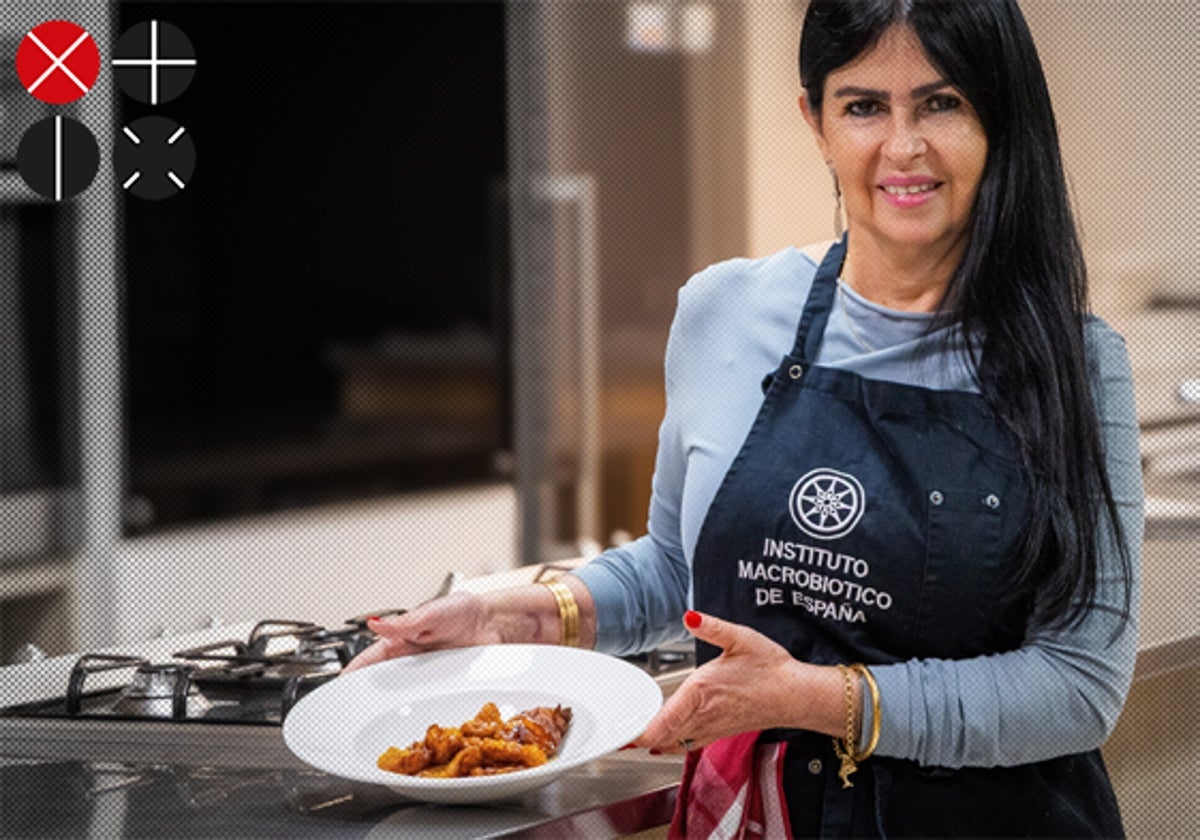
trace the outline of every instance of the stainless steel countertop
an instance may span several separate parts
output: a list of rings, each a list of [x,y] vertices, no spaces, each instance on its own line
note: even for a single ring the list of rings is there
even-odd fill
[[[38,757],[9,730],[0,740],[0,789],[4,789],[4,833],[17,836],[263,837],[382,838],[388,837],[453,838],[520,836],[571,836],[610,837],[631,834],[669,822],[682,766],[679,758],[632,751],[613,754],[569,771],[545,787],[509,801],[477,806],[431,805],[407,799],[386,788],[344,780],[286,761],[275,767],[267,766],[272,750],[261,751],[263,733],[246,732],[239,750],[178,748],[178,762],[139,761],[136,747],[127,746],[101,761],[70,758],[70,742],[62,739],[58,756],[43,740]],[[234,733],[212,734],[218,742]]]

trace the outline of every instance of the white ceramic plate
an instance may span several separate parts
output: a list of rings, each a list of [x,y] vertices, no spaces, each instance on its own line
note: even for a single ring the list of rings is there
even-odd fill
[[[623,660],[590,651],[546,645],[499,645],[448,650],[389,660],[338,677],[303,697],[284,719],[284,742],[297,757],[321,771],[349,779],[385,785],[409,797],[431,802],[472,803],[512,797],[547,784],[567,770],[612,752],[637,737],[663,703],[661,689],[647,673]],[[378,769],[376,759],[390,746],[405,747],[423,738],[429,725],[457,726],[470,719],[489,701],[497,704],[504,719],[529,708],[561,704],[572,709],[572,721],[557,754],[544,765],[494,776],[447,779],[411,777]]]

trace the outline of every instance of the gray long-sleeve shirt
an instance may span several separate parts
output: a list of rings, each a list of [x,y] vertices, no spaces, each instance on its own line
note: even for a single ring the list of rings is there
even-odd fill
[[[1135,571],[1132,621],[1120,623],[1125,591],[1115,544],[1103,527],[1096,604],[1079,624],[1066,629],[1031,631],[1022,646],[1013,651],[961,660],[919,659],[871,667],[882,697],[879,754],[947,767],[1013,765],[1092,749],[1102,743],[1115,725],[1132,677],[1137,642],[1138,566],[1143,526],[1143,495],[1131,372],[1123,339],[1101,321],[1092,318],[1085,329],[1092,388],[1101,424],[1108,471]],[[660,430],[647,536],[606,552],[577,572],[597,603],[597,649],[623,655],[686,637],[680,617],[691,602],[691,564],[699,531],[716,491],[746,436],[762,403],[761,381],[789,350],[818,264],[808,252],[790,248],[764,259],[726,261],[698,273],[682,290],[666,353],[667,408]],[[838,299],[830,315],[817,363],[870,377],[943,390],[978,391],[970,371],[963,363],[953,334],[927,333],[929,314],[890,311],[862,298],[839,282]]]

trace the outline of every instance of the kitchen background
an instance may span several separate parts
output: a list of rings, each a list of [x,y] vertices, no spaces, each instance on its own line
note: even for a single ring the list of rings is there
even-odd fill
[[[0,520],[0,664],[270,616],[326,621],[428,598],[451,572],[471,576],[587,553],[642,532],[662,403],[661,358],[678,288],[694,270],[731,255],[759,255],[833,235],[829,178],[796,108],[795,44],[803,5],[797,0],[596,2],[537,3],[5,4],[0,21]],[[1200,826],[1200,735],[1187,710],[1200,685],[1197,549],[1200,544],[1200,262],[1194,242],[1200,199],[1197,159],[1200,7],[1189,0],[1029,0],[1023,4],[1050,79],[1098,311],[1127,336],[1134,364],[1148,488],[1141,661],[1128,708],[1106,750],[1133,835],[1194,835]],[[10,58],[27,29],[51,17],[71,17],[92,32],[104,57],[128,25],[157,16],[190,35],[200,63],[190,89],[159,107],[140,106],[117,90],[106,67],[93,91],[72,106],[44,107],[21,89]],[[60,205],[40,200],[21,183],[13,161],[24,127],[54,112],[90,126],[107,162],[117,126],[153,111],[186,125],[199,149],[196,176],[182,195],[154,203],[123,195],[105,163],[89,191]]]

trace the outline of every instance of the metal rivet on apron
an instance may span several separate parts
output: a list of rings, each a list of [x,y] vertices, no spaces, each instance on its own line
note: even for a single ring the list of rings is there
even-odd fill
[[[800,378],[803,374],[803,367],[798,364],[794,364],[789,368],[788,373],[791,379],[795,380]]]
[[[991,509],[997,509],[1001,503],[999,497],[994,494],[990,494],[984,499],[984,503]]]
[[[807,768],[810,773],[814,775],[820,774],[822,770],[822,763],[820,759],[814,758],[808,762]]]
[[[930,493],[929,498],[930,502],[934,505],[941,505],[944,500],[943,494],[939,491],[935,490]]]

